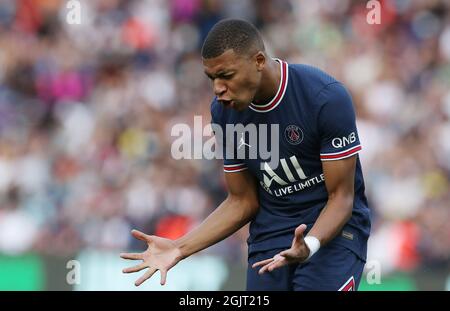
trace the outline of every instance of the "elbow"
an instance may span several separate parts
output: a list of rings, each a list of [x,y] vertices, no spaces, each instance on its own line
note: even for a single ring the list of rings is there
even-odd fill
[[[259,202],[257,201],[253,201],[248,203],[248,217],[251,218],[255,217],[259,209]]]
[[[258,200],[252,199],[253,200],[248,199],[246,200],[245,200],[240,204],[241,208],[242,214],[241,213],[243,219],[249,221],[256,216],[257,213],[259,209],[259,204]]]
[[[234,209],[235,216],[236,214],[242,223],[242,221],[247,222],[251,220],[251,219],[255,217],[259,209],[259,202],[257,198],[241,198],[233,196],[230,196],[226,199],[229,200]]]

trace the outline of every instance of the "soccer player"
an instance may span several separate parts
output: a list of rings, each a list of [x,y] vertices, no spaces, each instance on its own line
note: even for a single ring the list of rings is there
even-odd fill
[[[142,260],[140,264],[123,270],[126,274],[148,268],[144,275],[135,282],[138,286],[159,270],[161,274],[161,285],[166,282],[167,271],[181,260],[222,240],[250,222],[247,282],[247,290],[357,290],[365,263],[370,225],[368,204],[364,192],[364,183],[358,153],[361,149],[355,122],[355,114],[350,95],[342,84],[324,72],[311,66],[287,63],[283,60],[270,58],[267,54],[260,34],[252,24],[242,20],[228,19],[218,22],[209,33],[201,50],[205,74],[211,79],[215,96],[211,105],[212,122],[224,129],[224,154],[231,140],[233,150],[259,148],[242,134],[230,139],[225,129],[228,124],[278,125],[278,146],[269,146],[280,150],[277,166],[260,157],[224,157],[224,168],[228,194],[224,202],[196,228],[178,240],[171,240],[132,230],[133,236],[148,243],[148,249],[142,253],[125,253],[120,256],[125,259]],[[273,135],[270,131],[260,135]]]

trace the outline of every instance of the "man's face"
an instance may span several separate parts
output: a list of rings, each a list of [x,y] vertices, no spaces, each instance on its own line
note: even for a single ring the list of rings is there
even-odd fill
[[[264,64],[258,63],[255,56],[241,55],[236,54],[231,48],[219,56],[211,59],[203,59],[203,63],[206,75],[211,79],[213,86],[213,90],[218,99],[225,107],[229,107],[241,112],[246,109],[252,101],[259,87],[261,79],[261,71]]]

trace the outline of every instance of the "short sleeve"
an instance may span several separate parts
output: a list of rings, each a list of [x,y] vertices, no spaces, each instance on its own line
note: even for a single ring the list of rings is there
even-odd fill
[[[215,99],[211,105],[211,123],[214,134],[216,139],[216,143],[221,147],[220,151],[222,155],[224,161],[223,168],[225,173],[231,173],[243,171],[247,169],[246,165],[242,159],[238,159],[233,156],[237,154],[234,146],[231,137],[227,137],[226,128],[226,122],[224,121],[224,117],[222,108],[218,102]]]
[[[332,83],[327,86],[320,92],[319,97],[323,103],[320,109],[318,117],[318,121],[320,140],[321,144],[320,149],[320,160],[325,161],[338,160],[350,157],[360,152],[362,148],[359,139],[356,124],[356,119],[351,97],[349,93],[341,83]]]

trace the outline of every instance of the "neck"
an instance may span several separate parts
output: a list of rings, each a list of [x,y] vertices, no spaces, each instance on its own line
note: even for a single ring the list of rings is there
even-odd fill
[[[252,102],[256,105],[262,105],[271,101],[276,94],[280,84],[281,76],[280,68],[281,64],[277,61],[272,59],[273,58],[268,58],[267,66],[263,69],[260,86]]]

